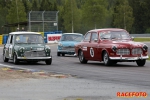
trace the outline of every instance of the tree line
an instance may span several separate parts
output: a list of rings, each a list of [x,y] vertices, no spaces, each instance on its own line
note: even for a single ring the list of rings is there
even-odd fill
[[[149,0],[0,0],[0,25],[1,27],[6,24],[10,24],[20,22],[27,21],[28,15],[28,14],[31,10],[34,11],[59,11],[58,16],[58,30],[60,30],[64,32],[76,32],[85,34],[85,32],[92,29],[105,28],[121,28],[125,29],[131,33],[138,34],[146,33],[150,33],[150,5]],[[12,28],[11,31],[14,31],[14,28]]]

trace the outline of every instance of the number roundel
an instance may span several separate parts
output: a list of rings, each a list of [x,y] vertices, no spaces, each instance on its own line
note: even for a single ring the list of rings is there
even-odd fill
[[[90,48],[90,53],[91,57],[94,57],[94,52],[93,48]]]

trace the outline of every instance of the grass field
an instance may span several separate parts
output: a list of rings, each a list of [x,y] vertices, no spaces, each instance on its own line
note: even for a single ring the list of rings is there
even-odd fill
[[[150,42],[150,37],[146,37],[142,38],[134,38],[134,41],[139,42]]]

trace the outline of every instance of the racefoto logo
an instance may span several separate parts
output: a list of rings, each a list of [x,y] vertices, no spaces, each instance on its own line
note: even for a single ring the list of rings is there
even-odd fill
[[[122,98],[130,98],[137,97],[137,98],[144,97],[145,98],[149,95],[145,92],[117,92],[116,96],[117,94],[117,97]]]

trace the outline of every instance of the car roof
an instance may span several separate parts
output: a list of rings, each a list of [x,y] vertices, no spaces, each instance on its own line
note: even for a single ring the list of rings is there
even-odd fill
[[[84,34],[78,33],[62,33],[65,34],[73,34],[82,35]]]
[[[105,31],[127,31],[125,29],[115,28],[105,28],[101,29],[94,29],[87,32],[92,32],[90,31],[94,32]]]
[[[32,32],[22,31],[18,31],[16,32],[12,32],[8,34],[41,34],[37,32]]]

